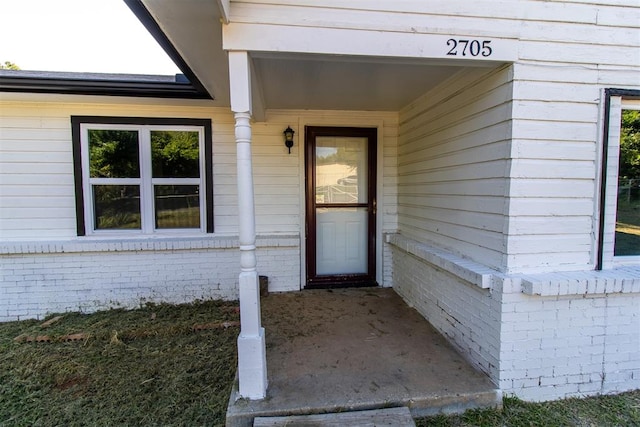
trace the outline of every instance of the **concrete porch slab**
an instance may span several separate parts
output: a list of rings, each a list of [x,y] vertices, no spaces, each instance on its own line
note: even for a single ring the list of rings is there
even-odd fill
[[[501,394],[487,376],[471,367],[419,313],[407,306],[392,289],[374,288],[318,290],[270,295],[262,299],[263,324],[266,328],[268,383],[267,399],[256,401],[237,399],[237,386],[232,392],[227,413],[227,426],[251,426],[255,417],[317,414],[407,406],[414,417],[443,413],[458,413],[470,408],[501,406]]]

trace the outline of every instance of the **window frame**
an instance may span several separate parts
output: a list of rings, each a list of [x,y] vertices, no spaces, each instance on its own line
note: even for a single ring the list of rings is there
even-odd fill
[[[599,228],[597,260],[596,269],[601,270],[627,265],[640,265],[640,255],[614,255],[617,209],[620,141],[622,110],[640,110],[640,90],[606,89],[605,94],[602,147],[600,189]]]
[[[211,119],[201,119],[89,116],[71,116],[72,131],[77,232],[77,236],[147,236],[214,233],[213,217],[212,135]],[[138,130],[139,144],[140,178],[90,178],[89,173],[88,134],[89,129]],[[151,168],[151,153],[150,134],[154,130],[195,131],[199,132],[200,168],[200,178],[153,178]],[[141,201],[141,229],[132,229],[96,230],[94,222],[94,204],[92,190],[92,184],[139,185]],[[155,229],[155,208],[154,185],[200,185],[200,228]]]

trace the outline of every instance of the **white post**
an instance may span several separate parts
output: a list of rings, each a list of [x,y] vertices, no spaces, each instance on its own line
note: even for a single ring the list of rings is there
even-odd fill
[[[229,52],[231,107],[235,114],[235,133],[237,148],[237,167],[239,222],[240,261],[241,271],[239,277],[239,293],[241,324],[241,330],[238,339],[238,358],[239,398],[260,399],[266,397],[267,381],[265,331],[261,324],[260,296],[256,257],[255,213],[252,168],[251,139],[251,108],[249,60],[246,52]]]

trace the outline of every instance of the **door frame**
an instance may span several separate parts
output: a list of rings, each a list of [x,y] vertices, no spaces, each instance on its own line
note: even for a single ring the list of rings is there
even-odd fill
[[[304,167],[304,204],[305,208],[304,223],[305,239],[303,287],[308,289],[368,286],[377,286],[378,268],[378,216],[377,212],[378,174],[378,129],[370,127],[336,126],[304,126],[305,132],[303,149]],[[323,277],[315,275],[316,263],[316,243],[315,162],[315,151],[311,141],[323,136],[358,137],[366,137],[369,142],[367,157],[368,168],[367,173],[367,190],[368,194],[367,203],[368,212],[367,237],[367,274],[346,274]]]

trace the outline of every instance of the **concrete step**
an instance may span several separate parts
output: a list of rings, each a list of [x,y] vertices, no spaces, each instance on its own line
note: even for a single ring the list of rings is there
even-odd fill
[[[345,426],[356,427],[380,427],[384,426],[403,427],[416,427],[408,407],[398,407],[394,408],[336,413],[273,417],[255,417],[253,427],[326,427],[341,427]]]

